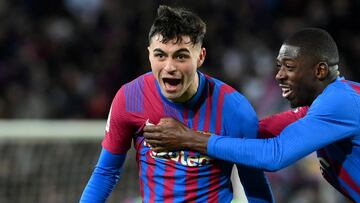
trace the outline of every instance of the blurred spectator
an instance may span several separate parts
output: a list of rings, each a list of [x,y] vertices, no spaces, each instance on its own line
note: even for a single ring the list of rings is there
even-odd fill
[[[340,52],[344,54],[341,60],[342,73],[350,79],[358,80],[360,73],[356,67],[360,65],[357,59],[360,55],[360,38],[355,25],[359,23],[358,2],[354,0],[281,1],[277,0],[267,1],[263,0],[251,1],[199,1],[195,3],[190,1],[146,1],[148,2],[101,0],[65,0],[52,3],[43,0],[15,1],[0,1],[0,118],[105,118],[112,98],[120,86],[137,75],[149,71],[146,58],[148,51],[142,48],[147,45],[146,37],[149,23],[147,19],[151,19],[159,3],[163,3],[188,7],[199,13],[207,21],[209,33],[204,45],[210,50],[203,72],[208,72],[230,83],[249,97],[261,117],[286,108],[273,81],[274,54],[283,38],[294,31],[307,26],[320,26],[330,31],[339,45]]]

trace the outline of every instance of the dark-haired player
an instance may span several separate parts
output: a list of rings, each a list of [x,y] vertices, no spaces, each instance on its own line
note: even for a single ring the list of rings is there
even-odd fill
[[[255,112],[245,97],[229,86],[218,80],[208,76],[198,71],[205,58],[206,52],[202,45],[203,40],[206,30],[206,25],[198,16],[186,10],[160,6],[158,10],[158,15],[149,31],[149,56],[152,72],[141,76],[121,87],[114,99],[111,108],[106,129],[106,134],[102,144],[103,148],[98,162],[81,198],[80,202],[105,202],[118,180],[124,160],[133,139],[136,150],[136,156],[139,170],[140,188],[143,202],[219,202],[223,203],[230,202],[233,198],[233,191],[230,178],[233,164],[228,162],[217,160],[197,152],[187,150],[158,153],[154,152],[144,140],[142,128],[147,124],[156,123],[163,117],[172,117],[180,121],[197,131],[240,137],[256,138],[258,128],[258,122]],[[262,171],[244,166],[238,166],[239,175],[249,202],[272,202],[272,195],[267,180]],[[234,120],[241,121],[241,124],[232,122]]]
[[[154,151],[169,150],[175,150],[186,148],[208,154],[212,157],[270,171],[275,171],[287,166],[316,150],[320,162],[323,175],[328,182],[344,195],[356,202],[360,202],[360,83],[349,81],[339,76],[338,68],[339,58],[337,46],[333,39],[325,30],[314,28],[309,28],[297,32],[288,38],[281,47],[277,59],[278,72],[276,78],[282,90],[282,96],[290,101],[291,107],[309,106],[308,113],[301,119],[291,124],[297,117],[288,113],[272,116],[260,122],[260,133],[267,136],[280,134],[276,137],[268,139],[247,139],[231,138],[227,136],[208,136],[194,132],[173,119],[162,119],[159,126],[146,127],[144,135],[149,143],[155,146]],[[234,122],[242,123],[234,119]]]

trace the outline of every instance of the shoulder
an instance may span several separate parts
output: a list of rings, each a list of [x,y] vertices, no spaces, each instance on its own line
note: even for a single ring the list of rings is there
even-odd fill
[[[145,91],[149,89],[154,89],[156,88],[155,83],[155,79],[152,73],[150,72],[144,74],[121,86],[119,90],[117,92],[113,100],[112,105],[113,106],[115,105],[121,109],[125,109],[124,108],[128,111],[136,111],[138,107],[139,108],[142,106],[138,105],[138,101],[142,101],[144,93],[148,92],[152,92],[150,91]]]
[[[343,80],[337,80],[324,89],[324,91],[316,98],[311,106],[310,106],[308,114],[310,115],[329,116],[333,116],[338,118],[353,119],[359,119],[360,111],[360,87],[357,93],[352,84],[347,81]]]
[[[256,137],[257,133],[258,123],[258,119],[256,113],[254,109],[250,103],[247,98],[234,88],[227,84],[222,81],[211,77],[209,81],[213,83],[215,87],[213,88],[215,89],[214,96],[216,94],[217,102],[222,103],[220,109],[221,109],[224,121],[227,131],[235,133],[241,137]]]
[[[238,97],[242,99],[246,99],[243,95],[234,88],[231,86],[227,84],[219,79],[206,75],[205,74],[206,79],[210,85],[211,86],[213,87],[213,91],[217,91],[220,95],[232,95],[229,97]]]
[[[156,80],[152,73],[150,72],[144,74],[139,76],[131,81],[121,86],[121,87],[118,92],[118,93],[121,92],[126,96],[136,96],[136,93],[139,92],[144,92],[144,87],[154,89],[156,88]]]
[[[150,72],[143,74],[139,76],[131,81],[123,85],[122,87],[127,88],[137,88],[142,87],[147,83],[155,82],[156,79],[155,78],[151,72]]]
[[[342,80],[338,80],[328,85],[320,95],[315,100],[313,104],[317,104],[321,106],[327,106],[336,107],[338,105],[351,105],[351,106],[355,103],[359,101],[360,95],[360,86],[355,83],[351,83],[350,81]],[[355,89],[358,88],[357,90]]]

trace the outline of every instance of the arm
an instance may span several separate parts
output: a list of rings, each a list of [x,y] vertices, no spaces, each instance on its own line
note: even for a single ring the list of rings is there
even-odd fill
[[[113,154],[109,152],[103,148],[100,155],[98,162],[83,192],[81,197],[80,202],[105,202],[108,197],[112,191],[114,187],[119,180],[122,166],[125,160],[126,154]]]
[[[319,105],[320,101],[315,101],[305,117],[290,125],[276,138],[264,139],[234,139],[216,136],[211,136],[208,141],[208,154],[213,157],[249,166],[272,171],[280,169],[289,165],[301,158],[325,146],[345,138],[352,136],[354,132],[359,130],[358,121],[359,112],[353,112],[358,111],[358,107],[353,103],[343,102],[350,101],[343,96],[342,100],[326,98],[326,105]],[[340,111],[339,105],[342,107]]]
[[[187,128],[179,122],[170,119],[167,125],[156,126],[146,129],[147,133],[144,134],[150,144],[156,144],[154,150],[163,151],[169,149],[175,150],[184,148],[205,153],[215,158],[237,163],[270,171],[275,171],[287,166],[301,158],[325,146],[342,139],[352,136],[354,132],[359,130],[358,121],[359,110],[355,103],[348,102],[354,98],[346,98],[346,95],[340,95],[342,99],[338,99],[339,95],[334,98],[326,97],[320,101],[320,99],[315,100],[309,109],[305,117],[286,127],[278,137],[266,139],[252,139],[232,138],[221,136],[210,136],[195,132]],[[323,100],[326,105],[321,105]],[[170,129],[176,132],[167,131]]]
[[[121,168],[125,159],[127,151],[131,145],[132,133],[131,123],[129,121],[131,117],[127,115],[125,104],[126,98],[122,87],[115,97],[112,103],[107,122],[105,132],[105,136],[102,142],[103,149],[102,150],[98,162],[88,183],[83,192],[80,202],[105,202],[119,179]]]
[[[144,129],[144,136],[149,144],[153,146],[153,151],[172,151],[188,149],[206,154],[207,152],[207,147],[209,136],[205,134],[191,130],[181,123],[172,118],[164,118],[160,120],[159,125],[147,126]],[[309,107],[301,107],[294,111],[288,111],[271,116],[261,120],[259,124],[258,138],[270,138],[279,135],[282,130],[290,124],[303,117],[304,117],[307,112]],[[244,126],[245,122],[240,122]],[[230,121],[228,122],[232,123],[235,121]],[[239,109],[238,107],[233,109]]]

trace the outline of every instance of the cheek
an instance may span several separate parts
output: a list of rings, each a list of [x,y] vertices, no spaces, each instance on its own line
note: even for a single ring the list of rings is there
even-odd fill
[[[157,78],[159,74],[159,72],[160,72],[162,68],[161,64],[157,62],[152,61],[150,62],[151,64],[151,69],[153,73]]]
[[[197,68],[196,64],[192,63],[190,65],[190,63],[186,65],[183,69],[183,73],[189,78],[193,77],[195,74],[197,70]]]

